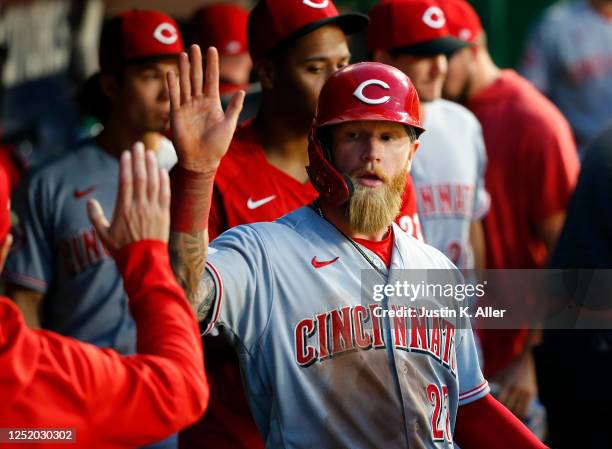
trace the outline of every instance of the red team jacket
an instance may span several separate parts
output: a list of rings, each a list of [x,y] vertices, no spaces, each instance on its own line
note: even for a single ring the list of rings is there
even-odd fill
[[[134,448],[160,440],[199,418],[204,413],[209,394],[202,363],[203,357],[199,330],[192,311],[170,269],[167,245],[158,241],[143,241],[126,246],[119,251],[116,260],[124,279],[124,287],[130,299],[130,308],[137,325],[138,355],[123,357],[109,349],[104,350],[48,331],[33,331],[26,326],[22,314],[9,298],[0,297],[0,428],[73,428],[77,443],[58,447]]]
[[[222,160],[216,176],[209,222],[209,236],[210,240],[229,228],[243,224],[264,221],[273,221],[290,212],[315,200],[319,195],[309,181],[302,183],[285,173],[268,162],[257,131],[252,120],[244,123],[236,130],[228,152]],[[240,448],[249,449],[263,448],[263,443],[253,420],[242,385],[237,357],[233,348],[221,337],[205,337],[207,375],[211,388],[210,407],[205,416],[199,423],[183,432],[180,437],[180,448],[193,449],[219,447],[234,449]],[[422,239],[418,224],[416,195],[412,185],[412,180],[409,175],[401,211],[396,220],[399,225],[416,237]]]
[[[543,241],[535,231],[537,225],[548,218],[566,210],[577,180],[579,164],[576,148],[569,125],[558,109],[532,85],[513,71],[505,69],[497,81],[474,96],[467,105],[481,122],[488,160],[485,183],[491,196],[491,209],[483,221],[487,255],[487,269],[526,269],[543,268],[546,262],[547,252]],[[484,371],[485,377],[492,377],[517,357],[523,350],[528,333],[526,329],[512,330],[492,330],[484,329],[479,332],[485,357]]]

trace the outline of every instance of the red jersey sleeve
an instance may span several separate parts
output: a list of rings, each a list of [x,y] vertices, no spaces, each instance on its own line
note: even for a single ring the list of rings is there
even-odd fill
[[[77,438],[86,445],[89,440],[100,448],[137,447],[158,441],[195,421],[202,415],[208,400],[208,391],[203,368],[203,355],[198,326],[193,313],[170,269],[167,246],[161,242],[143,241],[128,246],[119,251],[116,259],[124,278],[124,285],[130,299],[130,307],[137,325],[138,355],[123,357],[111,349],[104,350],[48,331],[31,331],[25,324],[21,314],[13,304],[0,303],[0,360],[6,369],[0,377],[0,396],[9,398],[9,407],[5,410],[0,406],[5,424],[22,427],[32,425],[75,428]]]
[[[458,407],[458,411],[454,438],[462,449],[546,449],[545,445],[534,436],[525,425],[500,403],[489,394],[469,404]]]
[[[167,245],[160,242],[144,241],[123,247],[115,259],[124,279],[124,287],[130,299],[130,308],[137,325],[137,345],[138,355],[121,358],[108,352],[94,362],[96,369],[93,378],[88,380],[98,394],[94,401],[94,423],[99,423],[99,439],[130,438],[129,445],[139,446],[148,441],[156,441],[195,421],[203,414],[209,394],[204,372],[203,357],[199,328],[192,311],[170,268]],[[109,407],[98,407],[103,402]]]

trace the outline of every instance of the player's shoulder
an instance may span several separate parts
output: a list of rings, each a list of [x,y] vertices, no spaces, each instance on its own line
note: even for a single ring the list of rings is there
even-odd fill
[[[466,107],[460,104],[443,98],[440,98],[430,103],[430,105],[445,113],[450,114],[461,116],[472,117],[473,115]]]
[[[405,266],[402,268],[419,269],[446,269],[457,270],[456,266],[440,251],[432,246],[405,233],[394,223],[394,228],[395,242],[401,253]]]
[[[543,13],[541,17],[541,24],[547,26],[566,24],[571,24],[575,23],[577,17],[587,12],[590,7],[587,5],[585,0],[575,0],[569,1],[558,2],[548,7]]]
[[[273,222],[262,222],[254,224],[255,229],[262,235],[271,240],[277,240],[282,238],[293,239],[297,237],[302,237],[316,229],[319,217],[310,206],[304,206],[286,214]]]
[[[536,22],[533,29],[537,38],[550,46],[549,49],[552,49],[566,41],[562,36],[572,35],[571,30],[584,27],[586,21],[592,20],[592,15],[591,8],[586,2],[586,0],[578,0],[576,1],[566,1],[555,3],[544,10]]]
[[[470,110],[464,106],[455,102],[440,98],[434,101],[431,105],[443,116],[442,119],[451,120],[458,125],[464,128],[466,127],[471,128],[480,128],[479,122],[475,115]]]
[[[317,216],[310,207],[305,206],[295,210],[272,222],[257,222],[236,226],[224,232],[211,243],[211,245],[219,244],[231,240],[248,240],[257,241],[262,245],[266,246],[273,242],[277,243],[282,241],[295,239],[311,228],[311,224],[312,218]]]
[[[246,171],[261,170],[262,153],[263,149],[260,141],[254,129],[253,122],[249,120],[238,127],[232,139],[227,152],[221,161],[216,177],[217,184],[237,178],[243,178]]]
[[[560,110],[547,98],[538,91],[529,83],[528,90],[526,89],[522,101],[517,101],[516,108],[524,124],[523,131],[533,134],[533,136],[552,134],[556,134],[561,126],[569,129],[569,125]]]
[[[74,148],[43,163],[39,166],[31,170],[27,179],[32,183],[40,182],[44,183],[61,177],[81,175],[86,168],[85,161],[91,161],[95,164],[98,164],[100,160],[105,158],[103,152],[95,143],[91,138],[77,143]]]
[[[502,78],[507,87],[507,98],[505,102],[508,111],[521,119],[527,129],[539,134],[542,130],[537,127],[542,126],[545,132],[548,128],[557,129],[559,121],[567,123],[559,109],[527,79],[511,69],[505,69],[502,73]]]

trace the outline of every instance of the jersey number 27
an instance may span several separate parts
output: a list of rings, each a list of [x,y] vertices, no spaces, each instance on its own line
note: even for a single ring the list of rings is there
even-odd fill
[[[448,387],[445,385],[439,386],[435,384],[429,384],[427,387],[427,395],[429,402],[433,407],[433,410],[431,418],[431,432],[433,441],[436,442],[445,441],[452,442],[452,435],[450,423],[450,413],[448,401]]]

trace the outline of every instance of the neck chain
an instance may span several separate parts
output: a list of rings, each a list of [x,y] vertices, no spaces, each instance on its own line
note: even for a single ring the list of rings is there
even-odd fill
[[[369,264],[386,282],[387,278],[387,273],[381,269],[377,263],[366,253],[360,245],[347,235],[339,228],[336,225],[326,218],[323,212],[318,199],[312,203],[311,207],[317,212],[319,216],[330,224],[343,236],[348,240],[351,244]]]

